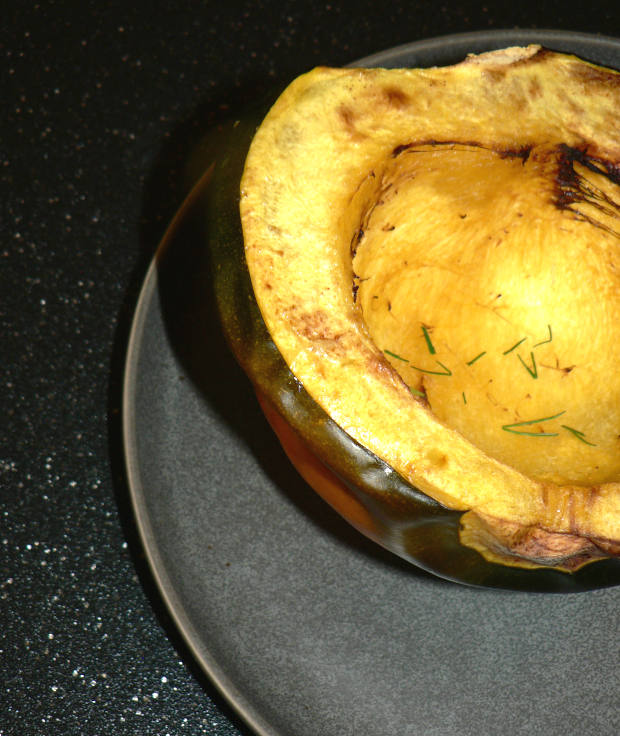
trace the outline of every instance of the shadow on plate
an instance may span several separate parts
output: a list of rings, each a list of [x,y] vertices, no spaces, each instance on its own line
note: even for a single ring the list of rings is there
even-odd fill
[[[294,469],[260,409],[251,383],[236,361],[222,332],[213,286],[213,274],[200,217],[189,212],[172,231],[171,236],[158,255],[158,295],[168,340],[186,374],[203,399],[242,440],[276,488],[290,500],[319,527],[356,552],[373,557],[384,564],[407,570],[409,574],[440,584],[445,582],[413,566],[366,538],[343,519],[310,488]]]

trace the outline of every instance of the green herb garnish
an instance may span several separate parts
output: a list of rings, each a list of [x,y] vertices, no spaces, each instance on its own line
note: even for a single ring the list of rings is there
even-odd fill
[[[422,328],[423,335],[425,339],[429,353],[431,354],[435,354],[436,350],[431,340],[429,332],[426,326],[423,325]]]
[[[416,396],[420,396],[421,397],[426,398],[426,395],[424,391],[421,391],[410,386],[406,386],[412,394]]]
[[[383,351],[384,353],[401,361],[408,363],[409,361],[408,359],[404,358],[397,354],[389,350],[385,349]]]
[[[538,347],[538,346],[551,342],[553,338],[552,334],[552,330],[550,325],[547,325],[548,329],[549,337],[545,340],[538,343],[534,345],[534,348]]]
[[[585,439],[585,434],[582,432],[566,425],[560,425],[565,429],[572,433],[575,437],[584,443],[591,446],[596,446],[596,444],[589,441]]]
[[[487,351],[483,351],[471,360],[467,362],[467,365],[470,366],[472,365],[482,357],[486,354]]]
[[[449,368],[442,363],[436,359],[436,363],[444,370],[440,371],[436,371],[420,368],[411,364],[411,368],[412,368],[426,374],[451,376],[452,372]]]
[[[519,353],[517,356],[522,364],[533,378],[536,379],[538,378],[537,368],[535,358],[533,352],[530,352],[530,356],[532,361],[533,368],[531,368],[527,365]]]
[[[465,392],[462,392],[463,403],[466,404],[467,404],[467,401]]]
[[[559,435],[558,433],[536,432],[523,431],[516,428],[529,426],[540,423],[552,420],[564,414],[566,410],[563,411],[551,416],[504,425],[502,427],[503,430],[509,432],[522,435],[537,437],[551,437]]]
[[[527,340],[527,337],[524,337],[507,350],[503,352],[503,355],[506,355],[510,353],[514,350],[525,341]]]

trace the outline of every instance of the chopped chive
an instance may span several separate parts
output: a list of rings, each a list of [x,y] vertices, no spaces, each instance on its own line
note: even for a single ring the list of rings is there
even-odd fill
[[[503,426],[509,427],[525,426],[552,420],[566,413],[566,409],[553,415],[541,418],[531,420],[527,420]]]
[[[514,433],[522,436],[541,437],[553,437],[558,436],[558,433],[536,432],[523,431],[519,431],[511,429],[507,426],[503,426],[502,429],[508,432]]]
[[[465,392],[462,392],[463,403],[466,404],[467,404],[467,401]]]
[[[482,357],[486,354],[486,351],[483,351],[467,363],[468,367],[472,365]]]
[[[565,429],[572,433],[575,437],[584,443],[591,446],[596,446],[596,444],[589,441],[585,439],[585,434],[582,432],[566,425],[560,425]]]
[[[389,350],[385,349],[384,348],[383,352],[388,355],[404,362],[409,362],[408,359],[404,358],[397,354]]]
[[[545,340],[538,343],[533,346],[535,348],[541,345],[551,342],[553,338],[552,334],[552,330],[550,325],[547,325],[548,329],[549,337]]]
[[[567,410],[564,410],[556,414],[546,417],[509,424],[501,426],[503,430],[509,432],[522,435],[538,437],[548,437],[557,436],[558,433],[535,432],[523,431],[514,428],[528,426],[552,420],[564,414]]]
[[[410,386],[406,386],[412,394],[416,396],[420,396],[421,397],[426,398],[426,396],[425,392],[421,391]]]
[[[436,363],[444,370],[442,371],[434,371],[417,367],[418,366],[411,365],[412,368],[426,374],[451,376],[452,374],[451,370],[446,366],[442,363],[436,359]]]
[[[533,352],[530,352],[530,356],[532,361],[533,368],[531,368],[527,365],[519,353],[517,356],[522,364],[533,378],[536,379],[538,378],[537,368],[535,358]]]
[[[514,350],[525,341],[527,340],[527,337],[524,337],[507,350],[503,352],[503,356],[508,354]]]
[[[431,354],[435,354],[436,350],[431,340],[429,332],[426,326],[423,325],[422,328],[423,335],[425,339],[429,353]]]

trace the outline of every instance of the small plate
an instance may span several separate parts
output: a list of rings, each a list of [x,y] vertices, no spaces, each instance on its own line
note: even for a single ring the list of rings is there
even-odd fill
[[[522,734],[615,733],[618,729],[617,615],[620,588],[564,596],[479,590],[444,582],[414,568],[359,535],[302,482],[289,464],[261,414],[247,380],[232,359],[218,328],[204,244],[180,214],[171,236],[149,268],[136,311],[128,348],[123,411],[127,471],[136,518],[153,574],[176,623],[201,666],[253,731],[264,736],[369,736]],[[620,68],[620,41],[581,34],[545,31],[502,31],[445,37],[399,47],[357,62],[365,65],[424,66],[457,62],[468,53],[534,42]]]

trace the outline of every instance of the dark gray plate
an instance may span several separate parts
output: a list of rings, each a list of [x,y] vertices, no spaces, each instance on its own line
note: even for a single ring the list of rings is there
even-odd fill
[[[476,590],[434,579],[359,536],[295,475],[262,417],[247,382],[224,346],[216,323],[203,244],[182,225],[148,271],[138,306],[128,349],[124,401],[126,460],[133,504],[148,559],[164,599],[198,662],[250,727],[263,736],[430,736],[504,734],[614,734],[620,732],[618,607],[620,588],[564,596]],[[620,41],[564,32],[507,31],[459,35],[411,44],[362,60],[367,65],[414,66],[453,63],[471,52],[534,42],[620,68]]]

